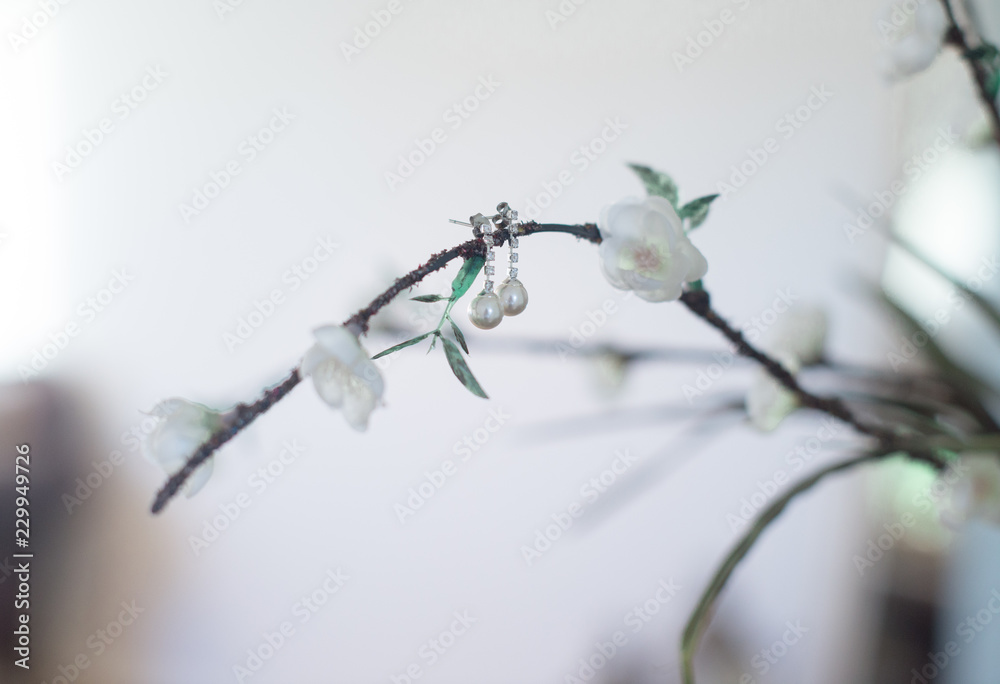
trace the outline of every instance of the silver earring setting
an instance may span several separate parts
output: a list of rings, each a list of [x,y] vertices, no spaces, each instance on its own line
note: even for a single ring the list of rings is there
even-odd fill
[[[498,214],[488,218],[479,213],[471,218],[472,226],[480,229],[486,248],[486,259],[484,270],[486,278],[483,289],[471,302],[468,309],[470,321],[477,327],[483,329],[491,329],[499,325],[504,316],[514,316],[523,312],[528,302],[527,290],[518,278],[518,258],[517,247],[522,225],[518,219],[518,215],[505,201],[497,206]],[[493,292],[495,268],[494,228],[506,228],[508,232],[509,257],[508,268],[508,276],[501,284],[498,292]]]

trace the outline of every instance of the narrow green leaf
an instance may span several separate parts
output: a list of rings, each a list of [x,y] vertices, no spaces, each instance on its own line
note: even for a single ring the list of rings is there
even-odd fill
[[[420,302],[431,303],[441,301],[449,298],[439,295],[421,295],[416,297],[412,297],[411,300]]]
[[[635,164],[628,164],[629,168],[635,172],[643,183],[649,195],[662,197],[668,200],[676,210],[679,196],[677,185],[670,176],[664,173],[656,171],[648,167]]]
[[[465,387],[471,392],[477,396],[484,398],[488,398],[488,396],[481,387],[476,379],[473,375],[460,351],[456,345],[446,338],[442,337],[441,339],[448,362],[454,374]]]
[[[879,451],[866,453],[848,460],[835,463],[800,481],[776,499],[760,514],[751,527],[730,552],[701,596],[685,627],[682,638],[682,681],[686,684],[694,684],[694,660],[701,638],[712,616],[714,604],[733,573],[767,528],[784,510],[794,498],[807,491],[826,477],[872,461],[883,459],[897,452],[887,451]]]
[[[462,332],[454,321],[449,316],[448,319],[451,325],[453,333],[456,339],[459,343],[466,354],[469,354],[469,350]]]
[[[372,359],[377,359],[405,348],[413,345],[435,333],[429,332],[403,342],[387,349],[373,356]]]
[[[427,354],[429,354],[435,347],[438,339],[441,335],[440,330],[436,330],[431,333],[428,333],[434,336],[431,344],[428,349]]]
[[[698,198],[687,203],[678,211],[679,215],[682,219],[686,218],[690,219],[690,225],[691,229],[697,228],[704,222],[707,217],[711,203],[719,197],[718,193]]]
[[[452,294],[450,298],[452,301],[456,301],[464,295],[475,281],[485,262],[485,256],[477,254],[466,259],[462,267],[452,283]]]

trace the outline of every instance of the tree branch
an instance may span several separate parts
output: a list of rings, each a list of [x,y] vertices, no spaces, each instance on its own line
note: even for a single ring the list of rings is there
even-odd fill
[[[251,404],[240,403],[234,408],[235,419],[223,429],[215,433],[190,456],[181,470],[171,476],[158,492],[151,508],[153,514],[159,513],[178,492],[190,476],[223,445],[238,434],[285,396],[303,380],[296,366],[287,377],[277,385],[266,390],[260,398]],[[480,234],[476,238],[432,256],[427,262],[399,278],[365,307],[346,320],[343,325],[350,328],[359,335],[367,334],[370,319],[402,292],[411,288],[430,274],[444,268],[452,261],[460,257],[465,259],[475,254],[485,254],[485,247]],[[597,244],[601,242],[600,234],[595,224],[574,225],[540,224],[533,221],[521,225],[520,236],[546,232],[567,233]],[[511,236],[505,227],[494,232],[494,246],[502,246]]]
[[[859,432],[877,438],[883,445],[893,439],[893,433],[879,427],[864,424],[857,419],[843,401],[837,398],[817,396],[802,388],[795,377],[777,361],[759,350],[746,341],[741,332],[735,329],[712,309],[708,292],[701,289],[689,289],[682,294],[681,301],[693,312],[718,330],[735,345],[738,353],[755,360],[773,377],[796,396],[801,405],[824,412],[852,426]]]

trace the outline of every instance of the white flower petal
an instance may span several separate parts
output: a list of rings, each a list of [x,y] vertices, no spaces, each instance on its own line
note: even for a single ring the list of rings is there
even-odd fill
[[[347,421],[355,430],[363,431],[367,429],[369,418],[377,403],[375,395],[367,385],[359,382],[346,392],[342,411]]]
[[[357,337],[343,326],[335,325],[327,325],[314,330],[314,335],[319,345],[331,356],[348,365],[353,364],[359,356],[364,355]]]
[[[828,330],[827,316],[823,309],[816,307],[797,306],[790,309],[780,317],[775,325],[769,346],[775,351],[795,358],[803,365],[811,365],[822,359]]]
[[[322,400],[332,407],[340,408],[344,400],[345,386],[350,377],[350,371],[340,360],[328,356],[324,361],[317,364],[312,373],[313,382],[316,390]]]
[[[946,12],[941,3],[930,0],[925,0],[917,7],[914,18],[915,30],[930,38],[940,46],[949,24]]]
[[[748,392],[746,399],[746,404],[748,415],[752,423],[759,429],[766,432],[772,431],[780,424],[783,419],[798,407],[798,402],[796,396],[765,370],[760,368],[755,379]],[[778,359],[786,369],[793,374],[797,372],[800,364],[792,357],[786,356]]]
[[[214,470],[214,457],[210,457],[193,473],[185,484],[185,494],[188,498],[192,497],[200,491],[209,480]]]
[[[684,233],[682,221],[669,201],[661,197],[648,197],[643,199],[626,198],[602,211],[599,227],[603,238],[599,253],[602,271],[609,283],[618,289],[633,290],[640,298],[654,302],[676,300],[683,293],[683,283],[696,281],[705,275],[708,265],[704,257]]]
[[[315,331],[317,344],[307,351],[300,366],[301,374],[312,376],[315,389],[322,400],[332,407],[339,408],[350,425],[358,430],[365,430],[371,413],[377,405],[384,392],[384,381],[376,365],[372,362],[354,334],[343,326],[330,325],[319,328]]]
[[[355,362],[351,369],[353,374],[361,381],[365,383],[377,400],[382,397],[384,389],[384,382],[380,372],[374,362],[365,357]]]
[[[160,402],[150,413],[160,419],[153,431],[143,441],[143,450],[146,457],[161,467],[169,475],[177,474],[200,446],[208,440],[223,424],[222,414],[200,405],[177,397]],[[204,486],[213,471],[212,458],[199,467],[185,485],[186,495],[191,496]]]

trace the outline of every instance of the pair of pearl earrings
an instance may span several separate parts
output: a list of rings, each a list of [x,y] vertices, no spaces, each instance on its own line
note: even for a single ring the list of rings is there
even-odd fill
[[[489,218],[479,214],[472,217],[471,221],[474,228],[479,228],[486,247],[485,277],[484,288],[469,304],[468,313],[471,323],[481,329],[491,329],[499,325],[504,316],[515,316],[524,311],[528,302],[528,296],[525,286],[517,279],[518,271],[516,265],[518,261],[517,246],[521,225],[516,212],[504,201],[497,206],[498,214]],[[498,293],[493,291],[494,285],[492,278],[495,272],[494,228],[507,228],[509,235],[508,243],[509,253],[508,276],[500,285]]]

